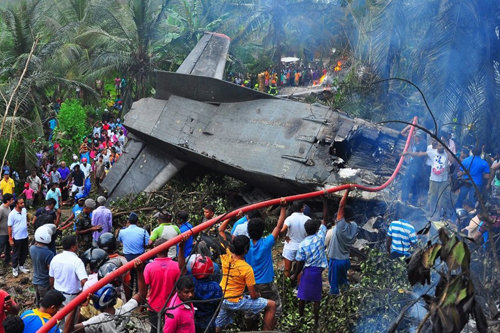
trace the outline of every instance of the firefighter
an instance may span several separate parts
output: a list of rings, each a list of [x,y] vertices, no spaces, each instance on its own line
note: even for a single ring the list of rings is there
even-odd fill
[[[268,94],[275,96],[278,95],[278,89],[276,83],[276,81],[274,80],[272,80],[270,85],[269,87]]]

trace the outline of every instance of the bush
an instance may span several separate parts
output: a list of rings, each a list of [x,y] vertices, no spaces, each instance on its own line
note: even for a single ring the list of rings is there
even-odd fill
[[[91,133],[91,128],[87,121],[87,112],[78,99],[69,99],[62,103],[60,111],[58,115],[58,125],[55,131],[57,140],[61,145],[63,149],[63,158],[67,160],[71,160],[71,155],[77,152],[84,137]]]

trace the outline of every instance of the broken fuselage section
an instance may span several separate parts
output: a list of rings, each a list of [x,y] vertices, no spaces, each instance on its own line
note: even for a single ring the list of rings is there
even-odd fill
[[[356,182],[368,185],[382,183],[394,170],[404,145],[404,140],[397,131],[359,119],[353,119],[341,112],[316,104],[312,105],[278,98],[224,81],[218,78],[183,73],[157,72],[157,86],[155,98],[145,98],[135,102],[125,117],[125,126],[134,136],[126,147],[124,155],[111,170],[103,185],[111,197],[143,191],[153,191],[162,187],[186,162],[234,177],[278,195],[290,194],[343,184]]]

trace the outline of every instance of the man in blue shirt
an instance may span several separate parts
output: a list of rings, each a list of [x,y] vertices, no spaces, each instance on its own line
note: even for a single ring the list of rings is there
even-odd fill
[[[52,139],[53,133],[55,129],[57,126],[57,120],[55,118],[51,118],[48,122],[50,130],[49,139],[50,142]]]
[[[73,220],[77,220],[76,219],[83,210],[84,206],[85,198],[83,194],[79,193],[75,197],[76,204],[73,206],[71,215],[63,222],[61,227],[63,228],[69,223]],[[77,224],[73,223],[73,230],[76,231],[76,225]],[[90,214],[91,218],[92,214]]]
[[[274,273],[273,266],[272,249],[276,241],[283,226],[286,215],[286,201],[282,197],[280,214],[276,225],[271,234],[264,238],[262,238],[265,227],[264,221],[260,218],[252,218],[248,223],[248,233],[250,237],[250,248],[244,259],[251,265],[254,272],[256,285],[255,286],[256,291],[260,293],[261,297],[275,301],[276,307],[275,321],[280,317],[281,311],[281,301],[277,286],[274,282]],[[251,315],[246,315],[247,324],[258,324],[258,320],[250,320],[255,317]],[[257,329],[253,325],[249,329]]]
[[[149,243],[149,234],[146,230],[142,228],[137,226],[138,216],[135,212],[130,213],[126,227],[120,231],[118,235],[117,240],[121,242],[123,246],[123,254],[128,261],[132,261],[139,256],[144,253]],[[131,280],[130,285],[132,289],[136,280],[137,282],[137,273],[134,268],[131,271]]]
[[[481,192],[482,192],[485,183],[489,176],[490,170],[488,163],[480,157],[481,153],[481,147],[476,147],[473,151],[473,155],[466,158],[461,162],[469,172],[473,181]],[[461,167],[459,174],[465,182],[460,189],[456,204],[456,208],[461,208],[464,202],[468,204],[472,207],[474,207],[477,201],[477,197],[473,186],[471,180]]]
[[[38,309],[27,310],[20,316],[24,323],[24,333],[35,333],[52,318],[52,316],[56,314],[63,304],[65,300],[65,296],[60,292],[56,290],[50,290],[43,298]],[[49,333],[57,333],[61,332],[58,326],[54,326],[53,328],[49,330]]]
[[[32,260],[33,272],[33,278],[32,282],[35,287],[36,297],[36,305],[40,306],[41,301],[50,289],[49,268],[50,263],[55,254],[47,247],[52,241],[53,234],[51,233],[52,229],[47,225],[39,228],[34,232],[35,244],[30,246],[30,256]],[[53,227],[55,231],[55,225]]]
[[[189,220],[189,214],[185,211],[179,211],[176,215],[176,223],[179,227],[181,233],[183,233],[187,231],[192,229],[194,227],[189,223],[188,218]],[[191,236],[186,240],[185,245],[185,252],[184,252],[186,257],[189,257],[191,253],[193,245],[193,236]],[[177,247],[177,252],[179,252],[179,250]]]

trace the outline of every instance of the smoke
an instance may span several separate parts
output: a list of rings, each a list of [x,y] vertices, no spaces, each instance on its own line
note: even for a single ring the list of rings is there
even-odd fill
[[[477,141],[491,145],[492,139],[485,129],[492,125],[497,127],[500,122],[495,106],[500,100],[500,81],[498,74],[499,48],[500,5],[498,1],[492,0],[476,1],[458,0],[454,1],[440,0],[421,1],[417,0],[396,1],[376,0],[354,0],[346,7],[356,31],[350,38],[354,53],[381,78],[399,77],[411,80],[423,90],[442,127],[454,132],[463,142]],[[388,98],[402,94],[408,99],[415,90],[401,83],[392,82],[385,85]],[[407,105],[401,114],[408,119],[415,113],[421,113],[423,104],[420,99],[419,104]],[[465,136],[471,128],[473,133],[470,137]],[[386,99],[386,105],[391,105],[391,101]],[[388,114],[394,114],[394,110],[388,110]],[[444,125],[453,121],[454,125]]]

